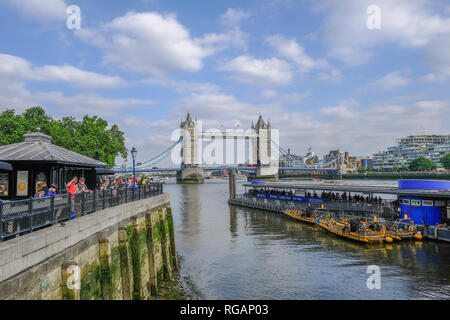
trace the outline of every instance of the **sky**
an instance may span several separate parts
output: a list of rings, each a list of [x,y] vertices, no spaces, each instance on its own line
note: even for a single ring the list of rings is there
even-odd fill
[[[262,0],[193,0],[189,1],[159,0],[104,1],[100,0],[0,0],[0,111],[13,108],[20,112],[31,106],[41,105],[55,118],[73,116],[80,119],[86,114],[99,116],[117,125],[125,132],[127,148],[134,146],[138,149],[138,161],[148,160],[171,145],[171,135],[188,112],[203,122],[203,128],[229,129],[250,127],[260,114],[280,131],[280,145],[299,154],[305,154],[309,145],[320,156],[332,149],[347,151],[352,155],[370,155],[395,144],[395,139],[414,134],[450,134],[450,2],[446,0]],[[80,10],[79,28],[75,28],[77,20],[67,8],[75,4]]]

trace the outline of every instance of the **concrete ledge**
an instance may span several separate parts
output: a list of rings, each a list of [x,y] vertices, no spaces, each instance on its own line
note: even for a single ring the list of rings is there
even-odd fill
[[[169,195],[165,193],[164,194],[108,208],[74,220],[67,221],[63,227],[59,224],[49,227],[0,243],[0,283],[34,266],[88,238],[98,233],[111,228],[117,229],[127,224],[131,218],[141,215],[158,207],[169,205],[170,201]]]

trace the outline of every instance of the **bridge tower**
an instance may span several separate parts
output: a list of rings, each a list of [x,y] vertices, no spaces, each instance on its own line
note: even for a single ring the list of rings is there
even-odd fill
[[[278,181],[278,170],[279,164],[277,160],[272,159],[272,134],[270,120],[266,123],[263,119],[261,114],[255,126],[252,122],[252,129],[255,133],[254,138],[252,138],[252,143],[253,159],[256,159],[256,163],[258,166],[255,176],[250,178],[273,181]]]
[[[198,166],[200,165],[199,157],[199,128],[197,118],[193,121],[189,112],[185,120],[180,123],[180,135],[183,139],[181,143],[181,156],[182,162],[181,167],[181,171],[177,173],[177,183],[201,184],[204,183],[204,170]]]

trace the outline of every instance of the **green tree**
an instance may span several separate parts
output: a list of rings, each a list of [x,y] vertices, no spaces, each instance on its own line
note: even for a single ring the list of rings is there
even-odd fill
[[[392,169],[393,172],[398,172],[399,170],[399,169],[398,165],[394,165]]]
[[[358,173],[364,173],[368,170],[367,169],[363,167],[359,167],[361,168],[358,168]]]
[[[440,163],[442,164],[445,169],[450,169],[450,153],[447,154],[440,159]]]
[[[56,120],[47,114],[43,108],[39,106],[27,109],[23,114],[16,114],[14,110],[9,109],[0,114],[0,145],[23,142],[25,133],[36,131],[38,125],[42,132],[51,136],[54,144],[90,157],[95,158],[98,152],[100,162],[104,162],[110,167],[114,166],[116,157],[119,155],[126,159],[128,151],[125,145],[124,133],[115,124],[108,128],[108,122],[96,116],[84,116],[81,122],[72,117],[65,117],[60,120]]]
[[[409,171],[410,169],[409,165],[408,164],[404,164],[400,169],[400,171]]]
[[[420,157],[410,162],[409,166],[412,171],[425,171],[432,170],[437,168],[437,165],[429,159],[428,159],[424,157]]]

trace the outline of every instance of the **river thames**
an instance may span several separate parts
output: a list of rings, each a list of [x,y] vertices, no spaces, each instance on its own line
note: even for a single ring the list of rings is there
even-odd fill
[[[174,217],[176,242],[181,265],[180,283],[189,299],[403,299],[450,299],[450,244],[429,241],[417,242],[411,241],[373,246],[366,246],[344,240],[323,232],[315,226],[306,225],[287,218],[279,214],[237,207],[228,206],[228,179],[206,180],[204,185],[177,185],[171,178],[164,186],[164,191],[170,194]],[[368,276],[367,269],[369,265],[379,265],[381,273],[381,289],[367,289]],[[396,181],[342,181],[348,183],[396,184]],[[243,192],[243,180],[238,180],[238,194]]]

